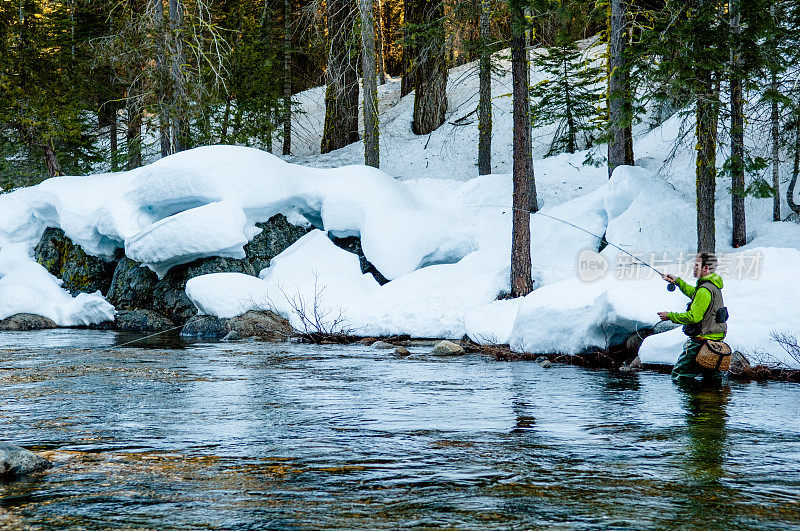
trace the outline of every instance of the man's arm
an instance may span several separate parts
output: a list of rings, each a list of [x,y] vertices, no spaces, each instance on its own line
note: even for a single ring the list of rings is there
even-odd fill
[[[668,313],[668,319],[673,322],[683,325],[697,323],[701,321],[712,300],[711,292],[706,288],[699,288],[694,298],[690,307],[686,312],[678,313],[672,312]],[[689,286],[694,294],[695,289]],[[687,283],[680,281],[685,285]]]
[[[675,283],[679,288],[687,297],[691,298],[694,296],[696,289],[695,287],[687,283],[679,277],[675,278]]]

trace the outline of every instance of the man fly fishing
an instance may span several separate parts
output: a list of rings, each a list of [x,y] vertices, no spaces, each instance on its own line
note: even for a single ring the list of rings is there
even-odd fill
[[[697,354],[707,341],[723,341],[727,330],[726,321],[727,317],[721,290],[723,286],[722,278],[716,273],[717,259],[713,253],[704,252],[697,254],[693,267],[693,276],[698,280],[693,287],[681,279],[672,275],[662,274],[662,278],[669,283],[677,285],[684,294],[692,299],[684,313],[666,312],[657,312],[662,321],[668,320],[683,325],[683,331],[689,337],[678,360],[671,373],[673,379],[678,382],[692,380],[701,374],[704,379],[721,380],[722,374],[720,370],[701,367],[696,361]]]

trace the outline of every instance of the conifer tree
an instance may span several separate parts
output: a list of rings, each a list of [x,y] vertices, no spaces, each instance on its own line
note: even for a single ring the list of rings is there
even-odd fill
[[[550,145],[547,156],[562,152],[573,153],[579,149],[591,146],[599,132],[598,124],[602,118],[604,94],[602,83],[603,73],[602,68],[589,61],[584,53],[572,42],[565,38],[555,46],[547,47],[547,53],[536,57],[534,61],[545,74],[546,78],[532,87],[530,92],[534,102],[533,109],[533,120],[536,125],[557,124],[557,128]]]

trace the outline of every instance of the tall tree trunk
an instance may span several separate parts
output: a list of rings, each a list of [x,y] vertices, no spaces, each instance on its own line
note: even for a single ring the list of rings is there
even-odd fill
[[[793,212],[800,215],[800,205],[797,204],[794,199],[794,194],[795,188],[800,172],[800,116],[796,117],[795,141],[792,177],[787,190],[786,197],[788,205]]]
[[[109,120],[109,136],[111,160],[111,171],[119,171],[118,137],[118,132],[117,109],[115,104],[108,103],[107,105],[110,105]]]
[[[47,139],[40,144],[48,170],[48,177],[53,177],[63,175],[62,170],[53,146],[52,140]]]
[[[627,7],[623,0],[610,0],[609,13],[609,21],[608,66],[609,70],[608,93],[609,122],[608,163],[609,179],[617,165],[634,165],[631,127],[631,115],[632,111],[630,77],[625,55],[628,35],[627,26]]]
[[[117,134],[117,121],[115,103],[111,101],[107,101],[102,104],[99,111],[98,116],[99,127],[103,129],[108,126],[109,133],[110,155],[110,163],[112,171],[118,171],[117,148],[118,150]]]
[[[139,96],[139,88],[135,85],[129,88],[129,92],[127,106],[127,121],[126,136],[127,158],[126,169],[130,170],[138,167],[142,165],[141,137],[142,115],[142,109],[138,100]]]
[[[386,83],[386,78],[384,52],[384,42],[383,19],[383,15],[382,0],[377,0],[376,5],[377,19],[376,17],[377,33],[377,56],[378,78],[378,82],[381,86]]]
[[[717,130],[717,115],[718,97],[714,90],[711,77],[711,72],[701,70],[697,75],[701,85],[707,89],[704,93],[700,94],[696,104],[696,126],[697,148],[696,172],[698,252],[715,252],[715,214],[714,210],[715,202]]]
[[[170,125],[170,115],[168,101],[168,93],[167,80],[169,76],[165,51],[166,31],[164,16],[163,0],[151,0],[152,15],[153,19],[152,23],[156,42],[156,70],[157,74],[155,88],[158,105],[158,114],[161,156],[166,158],[171,152]]]
[[[327,153],[359,140],[358,122],[359,84],[357,64],[358,53],[348,42],[355,20],[355,11],[354,0],[327,0],[327,22],[329,45],[328,65],[326,73],[325,120],[320,152]]]
[[[774,190],[773,209],[773,221],[781,221],[781,210],[779,174],[779,142],[780,138],[779,127],[779,122],[780,116],[778,102],[776,97],[778,93],[778,89],[777,74],[772,71],[771,88],[774,96],[771,103],[771,125],[772,147],[772,185]]]
[[[525,18],[521,8],[516,8],[513,13],[514,17],[511,44],[513,99],[513,195],[511,273],[511,295],[515,297],[524,296],[532,291],[531,264],[531,254],[530,211],[536,211],[535,187],[531,198],[531,184],[533,180],[533,165],[532,161],[529,101],[528,65],[524,29]]]
[[[740,21],[740,0],[730,0],[731,29],[733,33],[731,55],[731,78],[730,82],[731,116],[731,165],[732,185],[731,190],[732,212],[732,247],[737,248],[746,244],[745,196],[744,142],[744,107],[742,89],[740,51],[738,47],[741,32]]]
[[[187,103],[185,81],[182,67],[184,63],[182,25],[183,7],[181,0],[169,0],[169,16],[173,47],[172,52],[172,60],[170,71],[173,88],[173,102],[172,109],[174,113],[172,117],[173,139],[172,143],[175,153],[187,149],[190,141],[188,133],[188,122],[186,118],[187,108]]]
[[[373,16],[374,8],[372,0],[359,0],[359,9],[361,17],[362,59],[363,110],[364,128],[364,149],[365,165],[379,167],[379,125],[376,68],[375,33]]]
[[[567,152],[574,155],[576,148],[576,126],[574,116],[574,112],[571,94],[571,88],[569,82],[568,66],[565,56],[563,63],[563,72],[564,76],[563,83],[565,99],[565,107],[567,130]]]
[[[479,74],[479,128],[478,161],[479,175],[491,174],[492,115],[491,70],[491,53],[489,49],[490,15],[490,0],[480,0],[480,51]]]
[[[422,41],[415,49],[414,68],[413,72],[415,93],[412,129],[415,134],[420,135],[428,134],[444,123],[447,106],[446,88],[448,75],[443,21],[444,13],[443,0],[413,0],[419,4],[411,13],[416,18],[408,22],[423,25],[427,28],[423,36],[417,35],[418,39]]]
[[[232,98],[229,94],[226,98],[226,104],[223,116],[221,127],[221,133],[220,144],[226,144],[228,136],[228,131],[230,119],[231,105]]]
[[[284,0],[284,55],[283,112],[283,142],[282,151],[283,155],[291,155],[291,141],[292,89],[291,62],[291,7],[290,0]]]
[[[413,89],[413,71],[415,67],[414,60],[416,53],[415,48],[411,45],[410,32],[407,25],[417,17],[411,12],[416,8],[419,0],[404,0],[403,5],[403,13],[404,17],[402,30],[403,36],[402,56],[401,58],[402,66],[401,89],[400,95],[403,97],[410,93]]]

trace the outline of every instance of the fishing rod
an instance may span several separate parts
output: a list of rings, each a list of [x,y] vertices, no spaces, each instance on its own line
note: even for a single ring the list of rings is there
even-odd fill
[[[643,260],[617,245],[609,241],[603,236],[599,236],[586,229],[567,221],[545,213],[538,211],[534,213],[526,209],[522,209],[500,205],[471,205],[474,207],[495,207],[519,211],[523,211],[529,214],[536,214],[565,224],[574,228],[582,231],[600,240],[601,242],[611,246],[621,251],[657,273],[663,278],[664,274]],[[671,292],[676,290],[676,286],[674,283],[670,282],[666,289]]]

